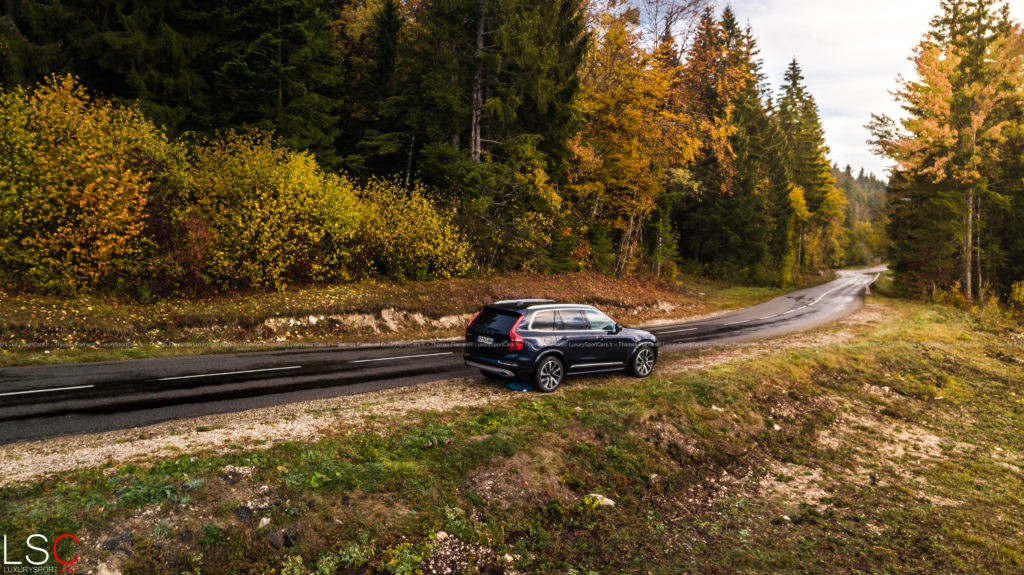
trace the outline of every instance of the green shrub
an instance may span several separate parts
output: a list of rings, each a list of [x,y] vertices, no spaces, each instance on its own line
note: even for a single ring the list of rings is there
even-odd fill
[[[421,186],[408,190],[394,181],[374,180],[359,190],[344,176],[323,172],[311,154],[287,149],[270,135],[260,131],[228,132],[214,138],[172,141],[136,109],[91,98],[73,77],[53,77],[34,89],[0,90],[0,274],[12,287],[68,293],[100,288],[130,293],[144,299],[166,292],[282,288],[289,282],[349,280],[353,276],[379,274],[398,279],[459,276],[470,269],[470,249],[448,214],[433,204]]]
[[[284,287],[287,279],[331,280],[348,278],[347,246],[356,230],[361,214],[353,187],[344,177],[322,172],[310,153],[287,150],[265,133],[252,131],[244,133],[229,132],[220,138],[197,144],[191,154],[192,166],[187,180],[190,189],[180,200],[174,217],[184,232],[185,244],[192,253],[191,268],[197,270],[205,282],[224,289],[245,288]]]
[[[471,263],[469,246],[457,229],[450,216],[444,213],[428,199],[424,189],[418,185],[409,191],[393,180],[373,179],[361,191],[360,196],[364,203],[365,215],[355,239],[360,253],[360,261],[364,272],[379,274],[396,279],[420,279],[430,277],[453,277],[465,274],[469,270]]]

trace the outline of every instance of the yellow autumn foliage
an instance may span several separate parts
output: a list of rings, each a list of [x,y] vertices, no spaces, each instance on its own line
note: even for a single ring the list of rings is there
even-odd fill
[[[290,282],[327,282],[379,274],[395,278],[450,277],[465,274],[471,266],[471,251],[449,214],[440,211],[420,185],[409,189],[394,181],[374,180],[361,188],[342,175],[324,172],[310,153],[287,149],[268,132],[227,132],[214,138],[171,140],[137,110],[90,97],[73,77],[53,77],[34,89],[0,90],[0,283],[29,290],[71,292],[100,288],[146,296],[174,291],[208,292],[221,290],[283,288]]]
[[[147,241],[143,236],[145,207],[152,176],[151,168],[170,147],[163,133],[135,109],[119,107],[104,101],[92,100],[71,76],[53,77],[31,91],[20,88],[0,92],[0,271],[27,286],[53,291],[72,292],[102,285],[124,283],[124,278],[139,274],[144,269]]]
[[[205,281],[224,289],[243,288],[283,288],[288,278],[323,280],[348,278],[347,246],[363,216],[352,184],[343,177],[323,172],[310,153],[289,150],[276,143],[268,134],[258,132],[232,133],[196,145],[191,154],[188,181],[191,199],[178,208],[175,219],[185,225],[188,242],[198,254],[200,271]]]
[[[419,279],[429,277],[452,277],[466,274],[471,265],[471,253],[468,243],[458,231],[449,214],[445,214],[428,199],[426,191],[419,184],[407,190],[398,181],[375,178],[368,182],[360,192],[365,214],[356,237],[360,256],[358,260],[363,273],[384,275],[394,279]]]

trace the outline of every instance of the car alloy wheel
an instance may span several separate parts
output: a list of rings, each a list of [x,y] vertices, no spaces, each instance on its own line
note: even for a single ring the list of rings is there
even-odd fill
[[[655,355],[653,349],[649,346],[643,346],[635,353],[633,364],[633,372],[638,377],[646,377],[652,372],[655,362]]]
[[[557,358],[549,357],[544,360],[538,370],[534,381],[541,392],[553,392],[560,384],[564,375],[563,365]]]

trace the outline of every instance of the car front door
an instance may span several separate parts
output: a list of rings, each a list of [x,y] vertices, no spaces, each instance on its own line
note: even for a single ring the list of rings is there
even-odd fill
[[[589,361],[593,363],[611,364],[622,363],[628,360],[633,348],[633,343],[632,339],[621,334],[616,322],[601,312],[594,310],[585,310],[584,315],[595,335],[596,343],[593,347],[594,351]]]

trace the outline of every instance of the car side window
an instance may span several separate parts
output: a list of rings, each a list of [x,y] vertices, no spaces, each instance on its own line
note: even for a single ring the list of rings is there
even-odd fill
[[[614,331],[616,322],[601,312],[586,309],[585,314],[590,325],[590,329],[593,330]]]
[[[558,331],[586,331],[590,330],[590,326],[587,320],[581,311],[577,310],[558,310]]]
[[[544,311],[536,313],[530,325],[531,330],[544,331],[556,331],[556,320],[555,311]]]

